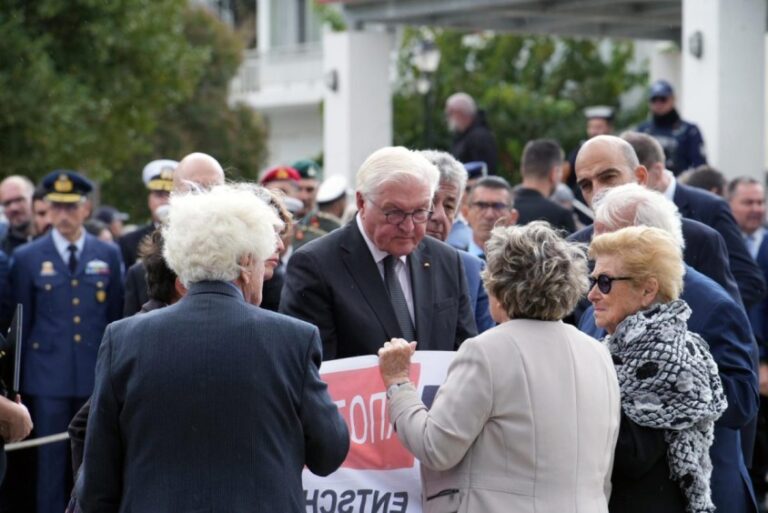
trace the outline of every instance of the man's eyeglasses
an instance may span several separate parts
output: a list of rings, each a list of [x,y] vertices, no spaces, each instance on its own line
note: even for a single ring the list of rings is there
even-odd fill
[[[483,211],[487,209],[491,209],[498,212],[504,211],[510,208],[508,204],[501,202],[488,202],[478,201],[472,203],[470,206],[478,210]]]
[[[369,198],[367,199],[385,215],[386,223],[394,225],[398,225],[404,222],[406,218],[410,216],[414,224],[422,224],[427,222],[431,217],[433,213],[431,210],[423,209],[418,209],[410,212],[406,212],[398,209],[390,210],[385,210]]]
[[[598,289],[601,293],[606,294],[610,294],[612,287],[612,282],[617,281],[631,280],[631,277],[612,277],[606,274],[601,274],[596,277],[593,276],[589,276],[589,280],[590,284],[589,291],[597,284]]]

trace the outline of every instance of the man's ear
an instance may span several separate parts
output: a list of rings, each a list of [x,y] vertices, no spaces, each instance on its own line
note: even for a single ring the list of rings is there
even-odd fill
[[[177,295],[177,299],[179,299],[185,296],[187,292],[187,288],[186,288],[178,277],[176,277],[174,287],[175,285],[175,290]]]
[[[362,194],[362,193],[358,191],[355,193],[356,203],[357,208],[361,213],[364,211],[365,199]]]
[[[649,172],[645,166],[640,165],[635,168],[634,172],[636,181],[639,185],[646,186],[648,185]]]

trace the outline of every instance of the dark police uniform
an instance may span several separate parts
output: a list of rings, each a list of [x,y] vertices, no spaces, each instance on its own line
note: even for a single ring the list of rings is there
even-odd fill
[[[77,247],[75,272],[70,271],[69,262],[64,260],[55,242],[70,244],[55,229],[44,236],[15,250],[9,274],[12,304],[24,304],[21,380],[22,395],[29,404],[37,437],[66,432],[69,421],[90,395],[94,385],[94,371],[98,349],[107,324],[121,317],[123,292],[121,256],[117,246],[103,242],[88,234],[81,228],[83,235],[74,243]],[[37,512],[63,511],[68,499],[68,476],[72,474],[68,461],[68,443],[54,443],[38,448],[38,465],[37,480]],[[59,203],[77,203],[91,188],[90,183],[75,172],[54,172],[43,180],[43,185],[48,191],[47,200]]]

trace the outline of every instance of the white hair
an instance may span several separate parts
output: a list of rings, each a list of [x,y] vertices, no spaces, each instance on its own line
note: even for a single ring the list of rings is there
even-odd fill
[[[468,94],[464,92],[457,92],[448,97],[446,101],[446,106],[453,108],[456,108],[468,115],[475,115],[477,111],[477,106],[475,100]]]
[[[440,174],[439,182],[442,183],[446,182],[455,185],[458,191],[457,201],[460,201],[465,189],[468,176],[465,167],[450,154],[446,152],[435,150],[421,150],[419,153],[436,166]]]
[[[184,285],[209,280],[230,282],[237,279],[242,269],[240,263],[243,258],[249,256],[263,262],[275,251],[277,239],[275,228],[283,226],[274,210],[248,188],[234,185],[219,185],[208,191],[191,192],[180,194],[175,193],[171,196],[169,217],[163,229],[164,243],[163,255],[169,267],[177,274]]]
[[[356,177],[356,191],[367,197],[376,195],[383,184],[394,182],[419,181],[428,187],[430,201],[433,196],[438,185],[440,173],[437,168],[418,152],[410,150],[404,147],[385,147],[376,151],[369,156],[358,170]]]
[[[613,231],[629,226],[643,226],[659,228],[672,236],[682,249],[685,245],[682,233],[682,225],[681,216],[676,205],[662,194],[651,190],[638,184],[630,183],[608,189],[595,200],[595,222],[603,224],[609,229]]]

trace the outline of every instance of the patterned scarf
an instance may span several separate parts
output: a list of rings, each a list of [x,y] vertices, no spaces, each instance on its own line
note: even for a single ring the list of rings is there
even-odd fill
[[[684,301],[678,299],[669,303],[653,305],[647,310],[630,315],[621,322],[614,334],[606,337],[605,341],[612,355],[620,384],[622,408],[625,414],[638,425],[664,430],[671,479],[678,483],[687,500],[687,511],[691,513],[710,513],[716,510],[711,500],[710,479],[712,468],[709,451],[713,441],[714,423],[726,409],[727,403],[717,367],[706,342],[698,335],[687,330],[687,321],[692,311]]]

